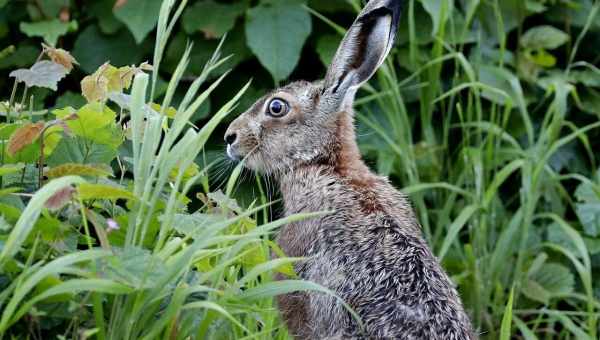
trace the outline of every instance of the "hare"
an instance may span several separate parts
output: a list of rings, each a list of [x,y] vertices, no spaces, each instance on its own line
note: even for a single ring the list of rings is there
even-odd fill
[[[387,180],[372,173],[362,160],[355,138],[352,106],[357,89],[375,73],[392,48],[400,18],[401,0],[371,0],[362,11],[344,37],[324,80],[314,83],[303,81],[295,82],[266,95],[230,124],[225,136],[228,157],[237,160],[244,158],[248,168],[271,175],[277,179],[282,194],[285,215],[307,212],[332,211],[329,215],[289,224],[280,231],[277,242],[288,256],[308,258],[295,267],[299,276],[328,288],[349,304],[362,321],[362,327],[332,295],[313,292],[306,292],[283,295],[278,300],[279,308],[291,334],[300,339],[475,339],[470,322],[455,288],[424,240],[408,199],[394,188]]]

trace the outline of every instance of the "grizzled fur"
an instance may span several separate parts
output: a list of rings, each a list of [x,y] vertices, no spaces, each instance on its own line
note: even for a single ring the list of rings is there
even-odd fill
[[[309,258],[295,266],[299,276],[327,287],[347,302],[360,317],[364,325],[362,330],[347,310],[331,295],[313,292],[292,293],[279,297],[279,306],[291,333],[299,339],[338,339],[357,338],[380,339],[475,339],[470,323],[455,289],[424,240],[409,201],[384,178],[373,174],[362,160],[355,139],[352,105],[356,89],[371,77],[388,53],[395,34],[399,12],[398,0],[372,0],[363,11],[345,38],[324,81],[312,83],[302,81],[293,83],[265,96],[231,124],[227,134],[229,156],[237,159],[244,157],[249,168],[273,175],[278,179],[284,200],[285,215],[328,210],[334,213],[322,217],[289,224],[282,229],[278,237],[278,243],[288,256]],[[289,104],[289,113],[277,118],[265,114],[272,98],[280,98]]]

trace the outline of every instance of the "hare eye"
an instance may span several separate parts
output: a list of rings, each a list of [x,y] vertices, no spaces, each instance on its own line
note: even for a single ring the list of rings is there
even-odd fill
[[[271,101],[268,106],[267,114],[274,117],[281,117],[287,114],[289,110],[289,105],[284,100],[276,98]]]

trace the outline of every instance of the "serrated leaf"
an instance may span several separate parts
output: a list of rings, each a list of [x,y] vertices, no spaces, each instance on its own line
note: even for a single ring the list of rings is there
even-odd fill
[[[139,289],[146,288],[153,288],[159,282],[161,277],[168,270],[160,258],[151,254],[148,250],[136,247],[128,247],[124,249],[114,249],[116,255],[104,263],[102,272],[114,281],[125,283]]]
[[[50,169],[46,172],[46,176],[51,179],[54,178],[72,175],[82,176],[99,177],[108,177],[113,175],[110,167],[106,166],[102,164],[96,165],[87,165],[75,163],[68,163]]]
[[[117,151],[116,147],[104,144],[100,144],[88,139],[81,137],[75,137],[73,138],[62,138],[54,151],[47,161],[49,166],[58,166],[67,163],[98,164],[109,163],[117,156]]]
[[[22,22],[19,27],[21,31],[30,37],[42,37],[49,45],[55,46],[58,38],[66,34],[67,32],[77,30],[77,22],[73,21],[66,23],[56,19],[49,20],[32,23]]]
[[[82,94],[86,99],[89,103],[98,102],[103,103],[107,100],[108,96],[108,79],[100,73],[94,73],[83,78],[81,82],[81,88]]]
[[[39,137],[44,128],[44,122],[39,122],[37,123],[29,123],[17,129],[12,135],[9,140],[7,150],[9,155],[12,156],[26,147],[34,143]]]
[[[67,51],[63,49],[57,48],[50,46],[44,45],[44,49],[45,53],[49,56],[52,61],[65,67],[69,73],[73,69],[73,65],[78,65],[78,63],[74,57]]]
[[[139,45],[156,25],[159,12],[162,1],[160,0],[128,0],[125,4],[116,9],[114,13],[117,18],[126,25],[133,35]]]
[[[305,9],[299,4],[281,3],[270,5],[262,4],[247,11],[246,34],[248,45],[265,68],[270,72],[274,79],[278,82],[288,77],[297,65],[304,44],[312,29],[311,17]]]
[[[533,280],[527,280],[521,291],[526,297],[534,301],[540,302],[544,304],[548,304],[550,299],[550,294],[544,288],[544,287],[537,282]]]
[[[187,236],[192,236],[196,234],[205,228],[225,220],[227,216],[220,214],[205,214],[196,212],[192,214],[175,214],[175,215],[172,221],[172,227],[180,233]]]
[[[222,190],[218,190],[218,191],[210,193],[207,194],[208,198],[212,201],[216,203],[218,207],[238,212],[242,211],[236,200],[231,198],[224,194]]]
[[[559,47],[566,43],[570,38],[568,34],[554,27],[546,25],[530,28],[522,37],[520,43],[522,47],[534,49],[534,50],[545,49],[551,50]]]
[[[57,83],[66,76],[67,70],[64,66],[47,60],[36,62],[30,69],[19,69],[10,73],[9,76],[17,79],[17,81],[25,83],[27,87],[33,87],[33,86],[49,88],[55,91],[57,90]]]
[[[77,189],[79,197],[83,200],[94,200],[99,199],[116,200],[120,199],[135,200],[136,198],[131,192],[122,188],[110,185],[104,184],[94,184],[84,183],[79,185]]]
[[[236,19],[242,14],[246,8],[246,3],[222,4],[210,0],[195,3],[187,9],[183,16],[182,23],[184,29],[189,35],[199,31],[203,32],[207,39],[220,38],[234,27]]]
[[[67,121],[67,125],[73,134],[103,144],[107,144],[116,147],[120,145],[122,141],[122,137],[117,129],[115,121],[116,113],[106,105],[96,102],[85,105],[77,111],[77,119]],[[55,110],[54,113],[57,117],[63,119],[72,113],[72,107],[67,109]]]

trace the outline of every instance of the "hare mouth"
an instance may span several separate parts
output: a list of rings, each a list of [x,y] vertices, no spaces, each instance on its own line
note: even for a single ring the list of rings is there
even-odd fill
[[[242,158],[231,144],[228,144],[227,147],[226,151],[227,155],[231,160],[236,161],[238,161]]]

